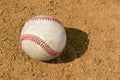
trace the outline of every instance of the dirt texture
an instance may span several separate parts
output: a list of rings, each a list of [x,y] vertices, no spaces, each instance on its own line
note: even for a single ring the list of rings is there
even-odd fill
[[[120,0],[0,0],[0,80],[120,80]],[[19,42],[20,34],[22,28],[26,21],[30,18],[39,15],[47,15],[52,16],[58,19],[62,23],[65,28],[67,35],[67,44],[64,51],[62,55],[53,60],[52,60],[45,62],[35,60],[29,57],[22,49]]]

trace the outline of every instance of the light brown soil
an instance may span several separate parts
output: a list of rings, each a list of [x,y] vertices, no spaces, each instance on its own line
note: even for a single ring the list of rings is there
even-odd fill
[[[120,0],[0,0],[0,80],[120,80]],[[21,30],[25,22],[30,18],[37,15],[42,15],[40,14],[49,15],[55,17],[61,21],[65,28],[67,35],[68,39],[67,40],[67,44],[64,53],[59,57],[53,60],[46,62],[35,60],[29,57],[21,48],[19,42],[19,38]]]

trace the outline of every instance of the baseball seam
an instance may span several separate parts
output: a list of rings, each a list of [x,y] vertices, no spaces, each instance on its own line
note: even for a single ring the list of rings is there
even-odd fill
[[[29,40],[34,42],[40,46],[46,51],[47,51],[49,55],[53,56],[57,56],[61,54],[63,50],[62,50],[59,52],[58,52],[54,50],[43,40],[36,36],[32,34],[24,34],[26,35],[22,35],[20,39],[20,44],[22,47],[22,42],[25,40]]]
[[[37,16],[39,17],[34,17],[27,21],[51,21],[56,22],[60,24],[61,24],[61,22],[55,18],[53,18],[42,16]]]

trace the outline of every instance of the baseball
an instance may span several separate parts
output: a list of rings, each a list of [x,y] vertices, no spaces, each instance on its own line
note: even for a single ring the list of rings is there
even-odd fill
[[[34,17],[27,21],[22,29],[20,37],[20,42],[21,46],[26,53],[27,54],[31,57],[35,59],[41,60],[44,61],[52,59],[58,56],[63,52],[66,42],[66,33],[63,26],[61,24],[58,20],[50,16],[41,15],[39,16]]]

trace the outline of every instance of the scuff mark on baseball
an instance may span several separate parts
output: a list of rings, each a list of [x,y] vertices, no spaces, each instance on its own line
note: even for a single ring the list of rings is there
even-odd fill
[[[24,26],[21,32],[20,41],[21,46],[26,53],[31,57],[35,59],[41,60],[44,61],[52,59],[60,55],[63,51],[66,44],[66,33],[63,26],[61,25],[60,21],[59,21],[56,19],[50,16],[42,15],[38,16],[36,16],[27,21]]]

